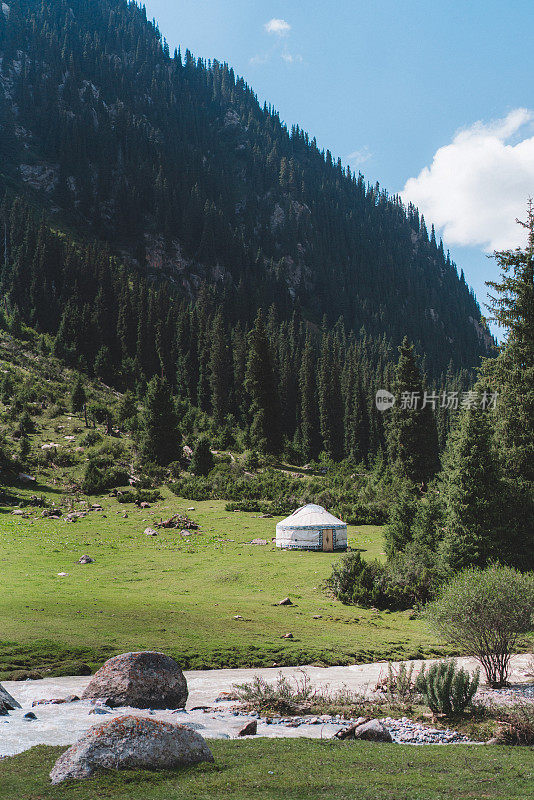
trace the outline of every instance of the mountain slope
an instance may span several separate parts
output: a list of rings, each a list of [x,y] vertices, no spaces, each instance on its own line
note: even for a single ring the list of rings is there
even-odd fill
[[[190,53],[170,55],[157,29],[147,22],[145,10],[121,0],[74,0],[59,2],[13,0],[0,12],[0,180],[11,193],[23,193],[77,236],[103,242],[142,275],[166,277],[178,296],[195,297],[203,280],[214,285],[220,298],[232,297],[237,316],[249,321],[257,307],[275,303],[284,318],[299,306],[307,319],[332,325],[341,315],[348,329],[386,337],[397,344],[405,334],[425,353],[427,370],[438,376],[452,360],[454,367],[473,367],[491,346],[476,300],[416,211],[341,167],[298,127],[288,132],[275,111],[259,105],[253,91],[225,64],[195,60]]]

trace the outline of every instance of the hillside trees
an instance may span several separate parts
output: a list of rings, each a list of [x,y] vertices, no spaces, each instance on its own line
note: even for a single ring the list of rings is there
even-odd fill
[[[250,332],[248,342],[248,355],[245,385],[252,401],[250,409],[251,424],[250,429],[251,439],[256,446],[271,454],[279,452],[281,444],[281,432],[280,423],[279,400],[273,363],[263,316],[261,311],[256,318],[254,326]]]
[[[395,373],[394,390],[396,397],[396,403],[392,410],[389,420],[389,446],[392,460],[397,463],[402,473],[413,482],[426,484],[436,473],[439,467],[437,431],[431,402],[427,401],[422,379],[415,359],[414,346],[405,338],[399,349],[399,359]]]
[[[301,308],[314,324],[326,313],[329,330],[341,314],[348,333],[365,329],[374,340],[383,334],[397,346],[405,334],[427,355],[427,372],[436,381],[451,359],[455,369],[471,366],[492,347],[474,296],[416,210],[337,162],[297,125],[288,131],[275,109],[259,104],[253,90],[226,64],[193,57],[171,58],[156,27],[147,21],[144,9],[123,0],[76,0],[74,13],[68,4],[37,0],[11,0],[9,17],[0,16],[1,81],[11,88],[0,109],[4,169],[8,185],[25,192],[20,165],[25,143],[31,142],[34,170],[42,171],[44,187],[33,199],[46,214],[54,207],[54,225],[94,245],[88,262],[99,257],[100,245],[117,254],[150,284],[166,282],[182,303],[196,297],[204,283],[215,287],[231,308],[225,323],[250,325],[258,310],[275,302],[282,322]],[[149,289],[143,297],[127,297],[122,286],[115,286],[101,261],[93,291],[91,262],[79,281],[54,253],[64,243],[44,228],[37,236],[27,229],[24,211],[16,225],[7,224],[8,263],[1,278],[2,290],[20,310],[23,321],[54,335],[70,298],[80,311],[78,333],[73,340],[60,336],[59,345],[77,360],[78,340],[93,351],[87,361],[90,366],[102,346],[109,346],[113,364],[124,361],[124,372],[134,376],[139,365],[150,376],[160,370],[159,355],[169,356],[167,344],[160,350],[143,333],[154,310],[162,323],[161,340],[166,342],[168,308],[150,307]],[[175,361],[165,360],[163,373],[172,384]],[[118,342],[105,342],[111,335],[120,314]],[[201,364],[203,387],[207,384],[205,364]],[[132,352],[138,322],[137,352]]]
[[[149,383],[145,398],[145,407],[142,422],[141,447],[141,454],[144,461],[166,467],[171,461],[179,460],[181,453],[181,439],[176,412],[168,383],[165,379],[155,375]]]

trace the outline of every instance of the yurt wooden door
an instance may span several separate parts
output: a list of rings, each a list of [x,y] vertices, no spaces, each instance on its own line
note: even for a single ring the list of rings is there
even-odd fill
[[[322,537],[323,546],[322,548],[324,552],[333,552],[333,529],[323,529],[323,539]]]

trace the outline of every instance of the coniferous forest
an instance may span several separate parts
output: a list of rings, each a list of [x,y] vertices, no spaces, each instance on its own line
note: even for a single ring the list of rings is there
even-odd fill
[[[53,352],[68,364],[117,386],[142,392],[153,374],[163,376],[178,399],[219,421],[249,429],[251,443],[275,454],[289,448],[296,458],[314,459],[322,450],[335,460],[348,456],[363,461],[385,449],[383,421],[374,408],[375,389],[390,386],[397,348],[405,337],[414,344],[429,385],[466,388],[481,357],[490,354],[493,345],[474,295],[416,209],[352,173],[297,126],[288,131],[273,108],[260,106],[252,90],[225,64],[195,59],[190,52],[171,54],[157,27],[147,21],[144,9],[120,0],[84,0],[56,3],[19,1],[9,4],[0,15],[0,124],[2,128],[0,178],[6,189],[0,213],[3,236],[0,283],[6,325],[26,324],[54,338]],[[436,414],[441,447],[449,427],[448,411]]]

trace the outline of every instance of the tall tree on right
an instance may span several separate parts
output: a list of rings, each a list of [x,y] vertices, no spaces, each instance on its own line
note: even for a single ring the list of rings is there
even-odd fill
[[[393,461],[407,478],[416,483],[426,483],[433,478],[439,468],[437,429],[431,402],[424,403],[424,389],[422,377],[417,364],[413,345],[405,338],[399,349],[399,360],[397,365],[394,383],[394,390],[396,401],[388,421],[388,435],[390,455]]]
[[[496,432],[506,475],[516,481],[526,484],[526,490],[532,495],[534,491],[534,209],[533,202],[529,199],[526,222],[519,222],[528,232],[527,247],[493,253],[502,272],[500,282],[486,282],[495,293],[489,298],[493,319],[507,331],[497,359],[484,361],[483,376],[489,379],[491,387],[498,393],[496,421]]]

